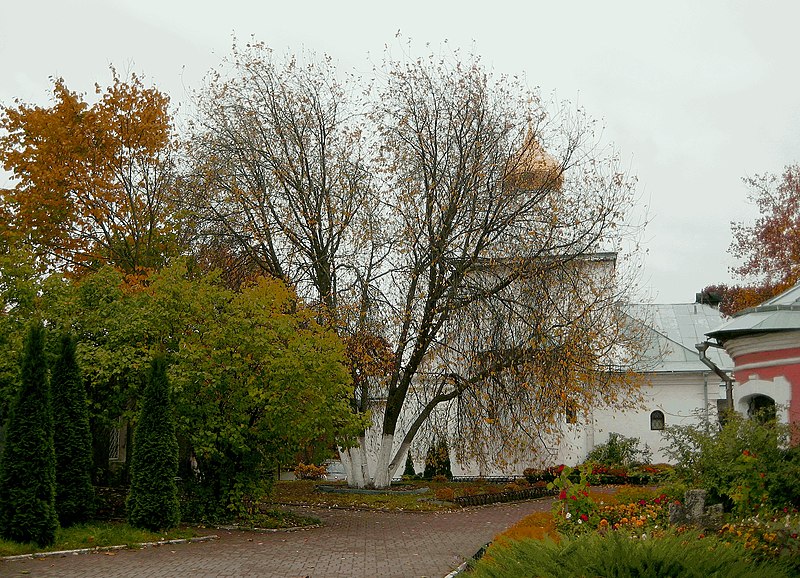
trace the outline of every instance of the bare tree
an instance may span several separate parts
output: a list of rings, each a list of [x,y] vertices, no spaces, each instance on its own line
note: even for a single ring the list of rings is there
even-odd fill
[[[625,333],[614,307],[628,289],[620,276],[592,266],[594,254],[617,251],[629,230],[624,219],[634,200],[632,182],[618,170],[616,156],[598,148],[592,122],[564,107],[551,116],[537,95],[512,78],[493,78],[475,57],[386,61],[365,104],[352,101],[352,85],[340,84],[329,59],[302,66],[292,58],[279,67],[268,50],[256,44],[233,52],[233,77],[214,76],[200,102],[200,114],[192,144],[202,194],[196,199],[209,234],[224,236],[265,271],[295,283],[307,298],[321,304],[332,325],[372,364],[354,363],[354,408],[373,411],[377,432],[377,462],[372,470],[365,436],[358,446],[340,451],[352,485],[387,487],[417,433],[440,407],[458,401],[460,420],[472,415],[473,433],[488,424],[506,437],[548,427],[566,401],[585,407],[599,398],[622,401],[635,383],[625,369]],[[461,449],[480,452],[479,443]]]

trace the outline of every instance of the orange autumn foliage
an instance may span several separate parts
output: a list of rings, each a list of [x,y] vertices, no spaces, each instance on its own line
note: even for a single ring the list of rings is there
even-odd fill
[[[732,273],[747,283],[732,285],[719,285],[707,287],[704,292],[714,291],[723,298],[719,310],[729,315],[760,304],[790,288],[800,280],[800,164],[786,166],[782,175],[766,174],[743,179],[751,190],[749,198],[758,208],[760,214],[753,223],[732,223],[733,240],[729,252],[741,261],[741,265],[733,268]]]
[[[126,83],[112,70],[114,81],[106,90],[96,86],[97,102],[89,104],[82,95],[68,89],[63,79],[53,79],[52,106],[44,107],[17,102],[12,106],[3,107],[0,116],[0,163],[12,176],[13,188],[0,189],[0,204],[9,217],[5,234],[18,236],[34,246],[45,263],[79,273],[112,264],[129,273],[163,265],[165,254],[173,252],[176,241],[173,210],[169,198],[173,186],[172,129],[167,97],[156,89],[145,87],[135,74]]]
[[[541,540],[548,538],[556,542],[560,541],[560,537],[556,529],[555,523],[551,512],[537,512],[524,518],[520,521],[500,534],[495,538],[495,542],[533,539],[534,540]]]

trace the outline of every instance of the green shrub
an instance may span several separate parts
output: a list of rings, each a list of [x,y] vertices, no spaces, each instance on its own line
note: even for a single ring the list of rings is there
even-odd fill
[[[451,463],[449,450],[445,439],[431,445],[426,455],[424,472],[423,477],[430,480],[436,476],[445,476],[448,480],[452,479]]]
[[[640,578],[681,578],[685,577],[722,578],[784,578],[792,575],[778,564],[754,562],[740,545],[724,542],[714,537],[702,537],[689,533],[681,535],[670,534],[654,539],[633,539],[620,532],[609,532],[604,535],[594,533],[572,538],[564,538],[557,544],[550,540],[526,540],[503,542],[492,546],[481,561],[475,563],[470,578],[516,578],[520,576],[534,576],[552,578],[572,578],[592,576],[616,577],[633,576]]]
[[[616,433],[610,433],[608,441],[597,446],[589,452],[586,461],[603,465],[610,468],[627,468],[638,465],[651,463],[651,453],[647,445],[643,448],[639,447],[640,442],[639,438],[626,437]]]
[[[172,528],[178,524],[179,514],[176,479],[178,467],[178,445],[175,433],[166,369],[166,362],[163,356],[158,356],[153,359],[147,385],[144,392],[141,409],[133,440],[133,453],[131,463],[131,484],[127,502],[129,522],[131,526],[155,531]]]
[[[75,340],[69,335],[64,333],[61,337],[59,355],[54,365],[51,382],[53,397],[54,419],[54,439],[56,458],[56,505],[59,521],[62,527],[67,527],[90,520],[94,511],[94,491],[91,480],[92,460],[92,439],[90,430],[86,392],[75,356]]]
[[[5,444],[0,462],[0,536],[6,539],[19,542],[34,542],[41,546],[54,544],[58,523],[55,505],[55,466],[56,462],[53,437],[53,422],[50,391],[44,352],[45,331],[41,323],[33,323],[30,328],[25,339],[21,368],[21,382],[18,394],[11,408],[7,424]]]
[[[671,427],[664,431],[668,445],[667,454],[676,462],[675,473],[678,479],[687,484],[707,489],[710,502],[720,502],[739,515],[747,515],[757,508],[768,506],[777,508],[800,505],[800,450],[789,448],[790,428],[773,420],[748,419],[737,413],[729,415],[721,429],[700,425]]]
[[[415,477],[416,475],[414,464],[411,451],[409,449],[406,459],[403,473],[403,477],[408,476],[409,479]]]

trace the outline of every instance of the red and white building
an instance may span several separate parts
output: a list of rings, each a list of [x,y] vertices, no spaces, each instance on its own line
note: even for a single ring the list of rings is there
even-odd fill
[[[733,396],[734,409],[747,415],[764,408],[774,408],[780,421],[787,423],[800,423],[800,283],[785,292],[755,307],[740,312],[718,328],[706,333],[711,343],[723,347],[734,361],[733,373],[734,377]]]

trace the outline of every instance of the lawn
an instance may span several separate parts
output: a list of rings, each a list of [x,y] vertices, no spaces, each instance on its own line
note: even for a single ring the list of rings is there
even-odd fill
[[[162,533],[156,533],[134,528],[122,522],[97,522],[89,524],[74,526],[66,529],[61,528],[57,531],[55,544],[48,547],[40,547],[34,544],[23,544],[4,540],[0,540],[0,556],[9,556],[36,553],[124,545],[132,547],[144,543],[178,539],[187,539],[212,533],[207,530],[190,527],[181,527]]]

